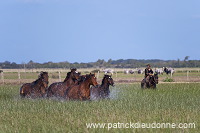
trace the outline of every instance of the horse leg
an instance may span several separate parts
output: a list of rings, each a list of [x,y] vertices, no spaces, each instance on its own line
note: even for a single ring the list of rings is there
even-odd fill
[[[144,89],[145,87],[145,80],[144,78],[141,82],[141,88]]]
[[[25,93],[20,93],[21,98],[25,98],[26,94],[25,96]]]
[[[50,97],[52,97],[52,91],[51,90],[47,90],[47,95],[48,99]]]
[[[153,87],[153,89],[156,89],[156,84],[154,84]]]
[[[141,88],[144,89],[144,83],[141,83]]]
[[[83,101],[85,99],[81,96],[80,95],[79,100]]]

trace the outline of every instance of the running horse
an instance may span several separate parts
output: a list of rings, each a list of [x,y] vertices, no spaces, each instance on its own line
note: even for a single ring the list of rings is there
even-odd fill
[[[49,76],[48,77],[48,72],[41,72],[40,75],[39,75],[37,80],[36,80],[31,83],[27,83],[23,84],[21,88],[20,89],[20,95],[23,99],[24,97],[35,98],[44,97],[44,96],[46,92],[46,88],[48,87],[48,82],[49,84],[48,80]]]
[[[96,80],[95,74],[90,74],[92,73],[88,74],[87,74],[82,82],[77,85],[70,87],[66,92],[66,96],[65,96],[67,100],[89,100],[90,98],[90,87],[91,85],[95,86],[99,85],[98,84]]]
[[[143,89],[147,88],[151,88],[155,89],[156,88],[156,84],[158,84],[158,74],[156,73],[153,75],[154,74],[150,75],[149,82],[146,82],[146,80],[144,78],[141,82],[141,88]]]
[[[110,84],[112,86],[114,86],[114,82],[111,76],[109,75],[104,75],[103,79],[102,80],[102,84],[96,87],[91,87],[91,99],[98,99],[103,98],[101,99],[109,98],[110,91],[109,88]]]
[[[53,96],[55,97],[64,98],[66,90],[72,86],[78,84],[78,81],[80,77],[80,72],[78,72],[77,73],[76,68],[71,69],[71,72],[68,72],[66,77],[64,81],[62,82],[57,82],[50,85],[47,90],[47,97],[53,97]]]

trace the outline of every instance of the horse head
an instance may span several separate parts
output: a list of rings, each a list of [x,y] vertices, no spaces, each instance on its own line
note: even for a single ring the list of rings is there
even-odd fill
[[[48,82],[49,75],[48,77],[48,72],[41,72],[39,76],[39,79],[41,79],[43,85],[45,89],[46,88],[48,87],[49,80]]]
[[[76,81],[80,81],[81,77],[80,78],[81,73],[76,71],[78,69],[74,68],[71,68],[71,72],[68,72],[67,75],[68,78],[72,78],[74,81],[78,80]]]
[[[39,75],[37,80],[33,82],[35,83],[33,84],[37,84],[38,85],[38,89],[39,89],[41,95],[43,96],[46,92],[46,90],[48,86],[49,80],[48,82],[49,75],[48,77],[48,72],[45,72],[41,71]]]
[[[92,85],[96,87],[98,86],[97,79],[95,75],[96,74],[91,74],[91,73],[88,75],[86,75],[86,80],[89,79],[91,85]]]
[[[107,81],[109,85],[114,86],[114,82],[111,76],[112,75],[104,75],[104,77],[102,81],[102,83],[106,81],[105,80]]]

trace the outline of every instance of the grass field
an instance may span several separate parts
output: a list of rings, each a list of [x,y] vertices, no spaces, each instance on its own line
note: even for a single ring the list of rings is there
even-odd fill
[[[33,132],[37,133],[42,132],[73,132],[116,132],[152,132],[150,133],[159,132],[175,132],[173,133],[182,132],[200,132],[200,117],[199,113],[200,109],[200,83],[190,83],[158,84],[157,90],[141,90],[140,85],[136,83],[137,84],[116,84],[116,86],[111,88],[111,100],[87,101],[68,101],[52,99],[21,99],[19,96],[19,89],[20,85],[0,85],[0,132],[17,132],[24,133]],[[195,123],[195,128],[161,128],[157,129],[147,128],[144,129],[140,128],[112,128],[108,130],[107,128],[87,128],[85,123],[119,123],[130,123],[128,122],[136,123],[188,123]]]

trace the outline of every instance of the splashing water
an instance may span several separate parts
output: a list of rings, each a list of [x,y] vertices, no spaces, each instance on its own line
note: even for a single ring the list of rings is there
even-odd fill
[[[93,101],[99,99],[92,93],[91,92],[90,99],[91,100]]]
[[[116,87],[112,87],[111,86],[110,91],[109,97],[105,98],[106,99],[114,100],[118,99],[119,91],[120,93],[120,88]],[[97,98],[95,94],[91,93],[90,98],[90,100],[95,101],[101,100],[102,99],[98,97]]]
[[[110,89],[110,94],[109,98],[115,100],[119,98],[119,96],[120,88],[116,87],[112,87],[112,89]]]

